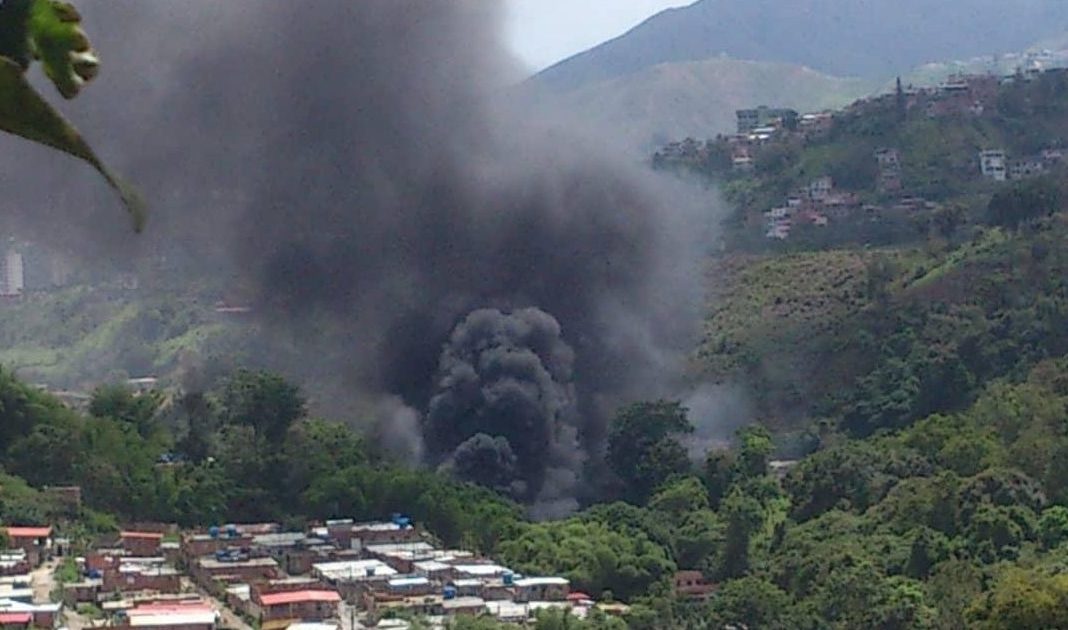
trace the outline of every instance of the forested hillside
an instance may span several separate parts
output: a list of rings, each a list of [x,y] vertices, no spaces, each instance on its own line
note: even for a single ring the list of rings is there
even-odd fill
[[[403,510],[445,543],[480,550],[521,571],[564,575],[585,592],[630,604],[624,620],[628,628],[718,628],[741,623],[760,628],[1006,628],[1062,626],[1068,589],[1061,575],[1068,543],[1068,479],[1060,463],[1068,453],[1068,359],[1042,361],[1021,378],[993,381],[959,412],[931,415],[904,428],[856,441],[824,424],[814,451],[782,476],[773,435],[758,427],[740,430],[734,450],[711,450],[699,465],[688,460],[682,441],[691,429],[684,409],[672,402],[642,403],[621,410],[614,422],[606,461],[625,486],[620,496],[606,495],[569,519],[542,523],[527,522],[519,507],[485,489],[459,484],[434,472],[399,469],[344,425],[305,417],[300,391],[271,374],[236,372],[206,395],[135,395],[113,386],[97,391],[84,417],[4,375],[0,387],[4,476],[0,514],[5,523],[54,523],[77,540],[137,519],[174,520],[183,525],[274,519],[293,526],[306,519],[339,516],[368,518]],[[670,581],[678,569],[697,569],[716,587],[707,603],[675,594]],[[22,481],[37,486],[79,482],[87,505],[79,511]],[[464,621],[455,627],[495,627],[491,621]]]
[[[1068,135],[1068,82],[1061,73],[1049,73],[1000,85],[987,100],[983,112],[925,107],[922,97],[903,92],[861,102],[834,116],[832,129],[818,136],[789,134],[751,148],[753,169],[732,168],[732,139],[722,137],[693,152],[659,155],[660,167],[694,170],[720,182],[735,210],[726,239],[729,251],[714,263],[720,286],[709,316],[698,363],[713,378],[746,382],[763,418],[772,425],[793,428],[828,417],[856,436],[902,426],[931,413],[962,409],[992,379],[1020,377],[1043,359],[1060,357],[1066,349],[1060,333],[1067,306],[1064,293],[1066,188],[1059,150]],[[1035,169],[1004,182],[982,174],[980,152],[992,149],[1004,155],[1006,171],[1025,165]],[[813,183],[825,181],[833,187],[820,200],[808,197]],[[893,168],[880,166],[877,156],[893,153]]]
[[[252,328],[247,319],[217,312],[213,292],[190,286],[161,288],[147,285],[143,288],[127,289],[103,283],[85,283],[55,290],[32,292],[20,301],[10,301],[0,306],[0,364],[16,369],[25,380],[59,389],[91,388],[100,383],[154,375],[166,377],[174,376],[189,364],[208,358],[240,353],[240,339]]]
[[[488,489],[457,482],[451,470],[408,469],[348,426],[309,417],[301,391],[272,374],[237,371],[207,382],[202,390],[136,394],[116,386],[97,390],[83,415],[5,374],[0,383],[0,463],[4,470],[0,520],[11,523],[57,522],[76,537],[138,519],[169,520],[185,525],[269,519],[287,523],[338,516],[369,518],[403,510],[444,542],[478,550],[526,573],[564,575],[580,590],[630,606],[622,622],[634,629],[769,628],[1053,628],[1066,626],[1068,547],[1068,335],[1068,226],[1060,168],[1014,181],[988,181],[974,175],[971,154],[988,143],[1005,143],[1005,151],[1035,151],[1046,144],[1014,137],[1010,130],[1034,127],[1047,137],[1058,133],[1062,89],[1040,80],[1007,88],[990,118],[903,116],[885,100],[842,116],[842,125],[823,139],[792,147],[786,158],[740,174],[714,170],[713,150],[684,165],[727,183],[739,215],[731,228],[744,235],[747,214],[763,215],[756,199],[785,194],[832,167],[870,174],[860,157],[890,143],[902,148],[902,195],[921,185],[935,205],[913,205],[902,231],[883,232],[878,221],[822,240],[816,226],[785,239],[738,238],[713,263],[714,294],[695,364],[704,377],[745,386],[762,425],[740,429],[731,448],[692,453],[693,417],[676,401],[644,401],[617,410],[608,429],[599,488],[587,490],[580,511],[560,521],[532,522],[522,507]],[[713,588],[707,601],[689,599],[671,585],[678,570],[697,570]],[[73,513],[43,488],[72,483],[82,486],[87,506]],[[841,177],[851,193],[881,203],[873,179]],[[456,627],[494,627],[490,621],[472,620]],[[922,133],[932,127],[946,139],[935,143]],[[49,344],[56,332],[41,330],[35,337]],[[158,335],[165,340],[184,336],[178,328]]]
[[[680,161],[660,159],[659,167],[692,169],[724,184],[737,211],[723,253],[713,263],[714,294],[695,365],[712,379],[744,384],[768,433],[752,428],[739,432],[733,451],[708,453],[705,464],[643,496],[629,496],[632,526],[654,540],[668,540],[678,566],[700,566],[720,587],[706,607],[648,601],[659,612],[642,627],[719,628],[733,622],[761,628],[1048,628],[1067,626],[1064,530],[1068,509],[1066,486],[1068,374],[1068,290],[1068,192],[1063,169],[1055,160],[1037,172],[1006,168],[1006,182],[981,175],[979,151],[998,148],[1011,158],[1058,150],[1066,136],[1067,93],[1062,75],[1054,73],[1006,83],[983,112],[955,113],[908,106],[905,93],[865,102],[836,115],[831,133],[755,153],[756,169],[737,171],[712,142]],[[795,191],[828,173],[862,204],[892,206],[904,197],[924,197],[888,223],[877,213],[861,220],[808,226],[783,240],[765,237],[760,220]],[[899,151],[901,188],[881,189],[876,152],[889,146]],[[775,456],[797,458],[796,463],[768,465]],[[663,522],[680,528],[665,534]]]
[[[678,400],[637,400],[608,408],[616,387],[590,390],[597,407],[570,404],[574,353],[565,335],[598,337],[613,318],[583,318],[602,309],[630,324],[626,304],[648,287],[585,303],[585,294],[623,284],[657,258],[642,248],[658,226],[614,232],[614,225],[661,214],[628,207],[627,178],[579,169],[572,180],[504,159],[504,145],[478,146],[479,124],[435,147],[434,140],[469,94],[450,90],[464,77],[443,72],[485,53],[464,38],[474,57],[443,55],[437,26],[463,22],[462,3],[424,3],[433,45],[423,49],[408,30],[407,6],[342,3],[350,18],[264,9],[253,39],[228,30],[225,50],[258,50],[261,24],[293,59],[263,57],[266,74],[242,76],[238,91],[292,76],[264,98],[299,121],[258,144],[273,160],[258,172],[279,180],[257,194],[267,232],[329,232],[324,252],[252,238],[252,247],[283,252],[273,305],[304,300],[342,314],[337,320],[303,314],[294,334],[315,337],[288,366],[294,372],[338,369],[314,350],[334,343],[387,378],[436,380],[406,428],[413,454],[421,433],[438,459],[395,456],[358,412],[318,418],[306,390],[271,372],[234,368],[271,333],[239,322],[217,292],[182,283],[139,293],[131,287],[85,287],[26,294],[0,314],[0,345],[29,378],[119,383],[94,387],[83,409],[69,407],[5,369],[0,370],[0,525],[51,525],[80,552],[98,535],[144,520],[193,527],[272,520],[288,531],[336,517],[369,520],[403,512],[441,545],[475,551],[529,576],[553,575],[619,614],[585,621],[545,614],[535,629],[728,630],[1068,628],[1068,186],[1063,151],[1068,141],[1068,73],[973,78],[925,93],[905,87],[826,117],[752,111],[753,126],[738,136],[676,143],[653,158],[655,167],[705,176],[735,209],[713,261],[704,338],[693,352],[693,382],[744,388],[754,411],[728,444],[697,444],[697,418]],[[998,48],[1030,27],[1056,28],[1061,5],[1047,1],[942,3],[734,2],[704,0],[690,10],[732,9],[747,20],[675,25],[678,46],[749,42],[773,53],[817,52],[865,68],[901,62],[884,51],[921,54],[899,44],[905,34],[938,35],[943,46]],[[476,295],[491,305],[536,295],[584,316],[560,321],[544,311],[473,311],[448,336],[417,343],[435,317],[406,319],[391,298],[400,295],[427,302],[429,313],[456,295]],[[655,318],[579,347],[604,380],[619,378],[612,364],[653,358],[611,352],[632,331],[653,333]],[[253,136],[286,120],[234,104],[219,94],[194,112],[238,112]],[[515,197],[496,184],[488,165],[534,171]],[[477,257],[475,234],[500,219],[507,224],[490,258]],[[213,372],[180,379],[184,352],[221,358]],[[371,81],[344,66],[354,58],[342,43],[371,44]],[[146,370],[175,375],[163,388],[128,389],[126,378]],[[319,194],[350,188],[416,194],[392,200]],[[387,168],[397,176],[367,180],[388,140],[399,139]],[[238,144],[194,156],[225,172],[223,153],[254,158]],[[520,493],[518,467],[563,493]],[[467,151],[476,155],[476,178],[442,167]],[[368,84],[381,100],[372,110],[405,115],[360,118]],[[444,98],[447,115],[407,109],[409,102]],[[450,620],[453,630],[498,627],[488,618]],[[581,217],[588,206],[605,210],[564,230],[538,228]],[[272,218],[270,199],[294,204],[294,213]],[[480,276],[504,267],[509,278],[483,286]],[[373,134],[339,132],[353,117]],[[541,500],[566,505],[544,521]],[[428,354],[426,361],[380,365],[406,355]],[[331,73],[307,73],[325,59],[340,67]],[[384,268],[382,277],[350,273],[363,266]],[[481,206],[487,214],[451,214],[459,206]],[[577,448],[584,433],[604,433],[587,448]],[[535,205],[513,225],[509,211]],[[570,239],[607,230],[608,240]],[[390,347],[371,353],[362,336]],[[79,487],[80,504],[69,501],[69,486]],[[533,257],[507,255],[532,245]],[[334,213],[354,204],[366,214]]]

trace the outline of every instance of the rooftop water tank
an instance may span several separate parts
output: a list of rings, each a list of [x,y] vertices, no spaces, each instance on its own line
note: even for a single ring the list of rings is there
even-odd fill
[[[452,586],[446,586],[443,590],[443,599],[447,600],[451,600],[457,598],[457,591],[456,587]]]
[[[514,583],[514,577],[513,573],[509,572],[505,572],[502,577],[503,583],[506,586],[512,586]]]
[[[208,532],[210,537],[214,539],[219,537],[220,532],[220,528],[217,526],[210,526]]]
[[[236,525],[232,524],[228,524],[226,527],[228,537],[232,538],[236,538],[238,535],[238,530]]]

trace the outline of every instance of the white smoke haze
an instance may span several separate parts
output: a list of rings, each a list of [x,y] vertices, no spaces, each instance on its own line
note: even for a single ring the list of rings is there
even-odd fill
[[[384,449],[400,461],[418,465],[424,461],[426,450],[422,432],[422,418],[419,412],[406,404],[397,396],[384,396],[376,407],[374,415],[376,419],[374,433],[377,443]]]
[[[494,438],[507,437],[527,500],[548,515],[567,512],[597,483],[608,420],[618,404],[675,392],[684,376],[683,358],[696,338],[704,281],[699,269],[718,212],[690,190],[659,178],[613,147],[610,131],[574,128],[504,97],[517,68],[500,43],[501,5],[491,0],[317,0],[297,3],[245,0],[111,0],[80,3],[87,29],[103,56],[102,75],[83,97],[63,107],[110,161],[141,187],[152,208],[147,235],[132,239],[110,192],[82,165],[9,138],[0,138],[0,186],[11,223],[30,238],[76,248],[86,258],[136,266],[164,252],[190,276],[224,279],[251,292],[266,332],[259,356],[271,356],[272,339],[284,339],[289,374],[338,383],[329,390],[361,399],[380,421],[375,433],[387,448],[411,461],[438,466],[473,437],[472,452],[483,455]],[[460,344],[477,377],[470,404],[441,422],[433,400],[456,391],[448,358],[458,347],[453,336],[473,315],[513,322],[489,326]],[[495,353],[515,319],[533,318],[542,337],[514,336]]]
[[[709,451],[726,448],[733,444],[735,432],[743,427],[754,424],[755,419],[752,407],[743,388],[726,384],[704,384],[699,386],[682,399],[684,407],[688,409],[688,417],[695,428],[694,432],[686,438],[685,443],[690,459],[697,463],[702,463]]]

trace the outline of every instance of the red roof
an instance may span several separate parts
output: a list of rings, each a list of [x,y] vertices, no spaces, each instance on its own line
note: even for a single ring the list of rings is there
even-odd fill
[[[581,592],[573,592],[567,595],[567,601],[574,601],[593,600],[588,594]]]
[[[7,535],[12,538],[46,538],[50,536],[53,528],[49,527],[9,527],[5,528]]]
[[[5,613],[0,613],[0,625],[22,625],[29,624],[32,620],[32,613],[27,612],[23,613],[13,612],[15,613],[9,612]]]
[[[152,615],[174,613],[186,613],[211,612],[214,610],[211,605],[201,601],[193,601],[186,603],[182,602],[168,603],[157,603],[140,605],[133,609],[127,611],[127,616]]]
[[[340,602],[340,596],[336,591],[320,590],[305,590],[303,591],[296,591],[282,592],[262,595],[261,598],[262,605],[269,606],[290,604],[308,602]]]
[[[124,539],[128,538],[137,539],[163,539],[163,533],[144,532],[128,531],[124,531],[120,533],[120,537]]]

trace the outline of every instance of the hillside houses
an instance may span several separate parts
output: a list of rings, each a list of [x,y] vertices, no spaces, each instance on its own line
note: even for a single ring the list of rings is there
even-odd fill
[[[46,560],[51,552],[52,544],[52,526],[10,526],[3,529],[8,539],[8,544],[11,549],[18,550],[24,553],[25,561],[32,567],[36,567]]]
[[[831,176],[821,176],[810,181],[807,185],[791,194],[786,200],[786,205],[773,208],[764,214],[767,222],[766,237],[770,239],[784,240],[789,238],[792,228],[802,223],[825,228],[833,220],[842,220],[856,213],[861,207],[860,198],[854,193],[837,189]]]
[[[1005,149],[989,149],[981,151],[978,156],[980,174],[991,181],[1001,182],[1011,180],[1023,180],[1042,175],[1063,162],[1063,151],[1056,148],[1047,148],[1037,155],[1020,157],[1010,160]]]
[[[895,193],[901,190],[903,186],[902,173],[902,165],[900,152],[895,148],[881,148],[876,150],[874,157],[878,165],[878,170],[876,187],[878,192],[884,194]]]
[[[442,548],[406,517],[396,515],[388,521],[364,522],[338,520],[296,531],[287,531],[277,524],[235,524],[181,533],[175,549],[163,534],[131,529],[103,539],[77,563],[81,580],[64,584],[62,597],[67,606],[91,604],[104,610],[115,627],[167,630],[216,630],[225,614],[234,615],[263,630],[282,630],[293,626],[338,629],[343,615],[371,627],[383,614],[404,613],[429,616],[440,624],[454,615],[491,615],[506,622],[527,623],[539,609],[561,607],[583,617],[596,603],[587,595],[572,596],[570,580],[560,576],[529,576],[467,550]],[[226,605],[220,609],[199,594],[207,594]]]
[[[747,135],[756,133],[760,130],[775,129],[783,127],[790,128],[797,126],[800,116],[797,111],[786,108],[770,108],[764,104],[756,108],[739,110],[736,113],[738,135]]]
[[[756,157],[763,147],[780,143],[794,141],[802,142],[825,137],[833,127],[833,114],[829,112],[799,114],[795,110],[762,106],[757,108],[736,111],[738,132],[703,142],[691,138],[667,144],[653,155],[653,165],[658,168],[685,166],[699,169],[704,166],[710,166],[710,171],[728,169],[738,173],[746,173],[754,169]]]
[[[995,74],[957,74],[932,87],[899,86],[891,92],[856,101],[839,112],[798,113],[791,110],[764,106],[737,111],[737,132],[704,142],[691,139],[666,146],[653,157],[654,168],[690,170],[723,182],[723,192],[736,207],[737,247],[760,249],[767,240],[784,241],[797,234],[804,244],[853,243],[898,243],[928,237],[931,218],[951,198],[967,205],[971,216],[981,215],[983,200],[999,184],[1042,176],[1063,165],[1062,141],[1057,139],[1067,121],[1056,99],[1068,89],[1068,70],[1034,68],[1007,76]],[[1030,121],[1036,126],[1024,141],[1017,129]],[[1053,138],[1043,149],[1032,148],[1043,135]],[[933,134],[945,129],[945,142],[933,141]],[[980,146],[993,138],[1008,146]]]

